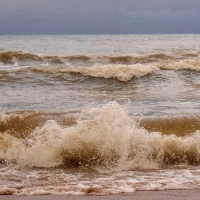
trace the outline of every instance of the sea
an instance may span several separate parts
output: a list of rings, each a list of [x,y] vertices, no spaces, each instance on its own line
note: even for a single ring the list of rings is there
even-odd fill
[[[194,189],[200,188],[200,35],[185,34],[157,35],[134,35],[0,35],[0,194],[27,195],[61,194],[80,195],[103,195],[125,193],[133,193],[140,190]]]

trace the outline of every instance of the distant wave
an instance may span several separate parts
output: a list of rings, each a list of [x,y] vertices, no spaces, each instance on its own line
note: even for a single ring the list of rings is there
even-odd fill
[[[20,52],[22,51],[10,51],[6,52],[0,53],[0,62],[2,62],[5,64],[13,64],[17,61],[24,61],[29,60],[42,62],[46,62],[57,63],[57,64],[62,63],[65,61],[70,60],[68,61],[79,60],[86,61],[90,59],[88,56],[81,56],[83,55],[61,57],[57,56],[40,56],[35,54]]]
[[[173,56],[164,54],[155,54],[143,56],[118,56],[114,57],[110,56],[104,56],[100,57],[96,56],[90,57],[85,55],[67,56],[62,57],[56,56],[41,56],[33,54],[25,53],[18,51],[12,52],[8,52],[0,53],[0,62],[5,64],[0,69],[0,76],[2,77],[11,71],[15,73],[22,73],[28,70],[39,73],[68,73],[72,75],[77,75],[100,78],[115,78],[121,81],[125,82],[130,80],[134,77],[141,77],[154,72],[158,70],[191,70],[200,71],[200,59],[198,58],[199,54],[177,53]],[[34,61],[32,64],[28,63],[28,65],[17,63],[23,61],[30,61]],[[35,64],[35,61],[40,62]]]
[[[18,61],[24,61],[29,60],[43,62],[60,63],[64,63],[67,61],[79,61],[96,63],[119,64],[134,64],[141,63],[141,64],[154,62],[178,59],[194,58],[199,56],[199,53],[195,54],[191,54],[184,52],[181,53],[179,52],[172,55],[162,54],[153,54],[141,56],[124,55],[118,56],[97,56],[80,55],[66,56],[61,56],[43,55],[43,56],[30,53],[27,53],[19,51],[8,51],[6,52],[1,52],[0,55],[0,62],[4,63],[5,64],[11,64],[15,63],[16,59]]]
[[[169,56],[165,54],[151,54],[153,55],[139,56],[134,57],[132,56],[124,56],[108,57],[104,57],[106,58],[112,63],[118,63],[129,64],[146,63],[159,61],[164,60],[172,59],[174,57],[170,56]]]
[[[14,64],[15,62],[15,60],[28,60],[30,59],[34,61],[42,61],[41,57],[34,54],[26,53],[24,53],[20,51],[10,51],[6,52],[0,53],[0,62],[3,62],[5,64]]]
[[[139,125],[132,117],[128,115],[128,108],[125,106],[121,106],[115,102],[111,102],[100,106],[88,108],[84,110],[74,118],[68,118],[62,114],[37,114],[33,112],[27,111],[20,113],[2,113],[0,122],[0,159],[5,162],[14,162],[22,166],[53,167],[63,165],[68,165],[77,167],[86,164],[91,167],[97,165],[125,170],[136,169],[149,169],[158,168],[164,165],[185,164],[200,164],[200,152],[199,148],[200,142],[200,135],[198,130],[200,125],[199,119],[192,118],[187,120],[186,118],[148,121],[144,121]],[[181,133],[175,135],[172,128],[167,134],[162,134],[162,130],[167,129],[169,120],[172,127],[176,128],[177,123],[184,125],[184,123],[190,125],[191,129],[186,131],[188,133],[181,137]],[[161,126],[160,133],[156,127],[156,123]],[[192,128],[191,121],[195,127],[196,122],[196,128]],[[179,131],[185,131],[183,126]],[[142,127],[150,127],[145,129]]]

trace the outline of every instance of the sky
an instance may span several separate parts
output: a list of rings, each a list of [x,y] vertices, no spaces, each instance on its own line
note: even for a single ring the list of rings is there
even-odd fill
[[[162,34],[199,33],[200,35],[200,0],[0,0],[0,35],[7,34]]]

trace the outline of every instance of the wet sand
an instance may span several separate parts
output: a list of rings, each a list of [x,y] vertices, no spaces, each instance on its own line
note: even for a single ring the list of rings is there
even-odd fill
[[[149,200],[184,200],[188,199],[193,200],[199,200],[200,198],[200,190],[195,190],[175,190],[155,191],[138,191],[134,193],[128,193],[113,195],[96,196],[92,195],[84,196],[61,195],[52,195],[32,196],[26,196],[6,195],[2,195],[0,196],[0,200],[67,200],[92,200],[90,199],[99,200]]]

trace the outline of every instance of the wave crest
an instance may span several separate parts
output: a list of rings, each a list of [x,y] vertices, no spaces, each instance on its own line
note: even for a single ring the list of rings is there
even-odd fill
[[[3,62],[5,64],[13,64],[15,63],[15,59],[20,60],[18,61],[22,60],[26,60],[30,59],[34,61],[42,61],[42,58],[41,57],[34,54],[26,53],[24,53],[20,51],[7,51],[9,52],[0,53],[0,62]]]
[[[44,56],[40,56],[35,54],[22,52],[23,51],[8,51],[6,52],[0,53],[0,62],[2,62],[5,64],[15,64],[16,61],[27,61],[27,60],[43,62],[49,62],[55,64],[61,64],[67,61],[78,61],[76,60],[85,61],[89,61],[90,59],[90,57],[84,55],[66,56],[50,56],[46,55]]]

